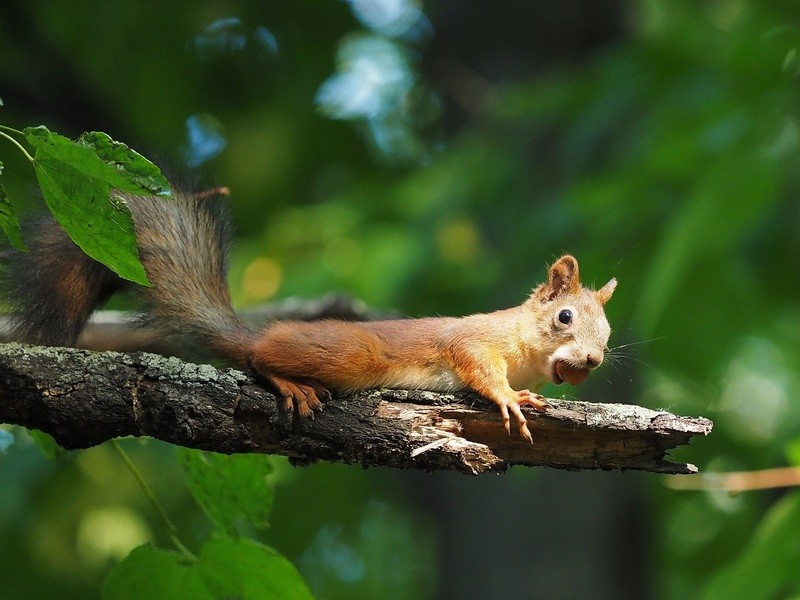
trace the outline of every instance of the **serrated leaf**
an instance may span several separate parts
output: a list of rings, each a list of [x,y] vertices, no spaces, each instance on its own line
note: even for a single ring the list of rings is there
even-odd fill
[[[124,278],[145,285],[150,285],[139,259],[132,218],[125,201],[110,192],[114,190],[136,194],[169,194],[169,184],[155,165],[131,149],[100,132],[91,132],[74,141],[40,126],[25,129],[24,134],[28,142],[36,149],[34,167],[46,202],[54,216],[71,238],[88,255],[102,263]]]
[[[111,187],[107,182],[90,174],[90,169],[80,170],[44,151],[37,149],[34,167],[45,201],[56,219],[70,237],[86,254],[107,266],[122,278],[144,285],[149,285],[144,269],[139,261],[132,216],[123,199],[110,197]]]
[[[27,248],[22,239],[18,217],[3,185],[0,183],[0,226],[3,230],[11,243],[16,249],[27,252]],[[0,162],[0,174],[2,171],[2,165]]]
[[[124,560],[111,571],[104,585],[102,596],[104,600],[137,600],[144,598],[179,600],[184,598],[194,600],[233,598],[244,600],[258,600],[268,598],[291,600],[305,600],[313,598],[308,588],[293,565],[288,560],[273,549],[250,540],[218,539],[203,544],[197,561],[188,560],[177,552],[158,549],[148,545],[138,547]]]
[[[76,141],[50,131],[45,126],[28,127],[24,131],[25,138],[36,150],[38,155],[47,155],[69,164],[82,173],[105,182],[114,189],[135,194],[146,194],[157,193],[163,195],[169,195],[169,184],[155,165],[125,145],[115,141],[105,134],[100,132],[85,133]]]
[[[227,455],[180,448],[178,450],[188,487],[198,503],[211,520],[227,535],[236,536],[235,522],[239,519],[244,519],[258,526],[265,526],[273,501],[273,492],[266,478],[273,470],[268,458],[262,455],[254,454]]]
[[[149,193],[149,191],[133,184],[116,165],[105,163],[89,145],[79,143],[56,133],[50,132],[45,126],[29,127],[24,130],[25,138],[36,150],[35,159],[46,157],[54,159],[69,165],[79,174],[101,181],[108,187],[131,193]]]
[[[107,266],[123,278],[145,285],[149,284],[138,257],[138,251],[131,214],[123,200],[110,197],[111,187],[121,189],[132,187],[115,169],[105,164],[91,149],[50,131],[44,126],[24,129],[26,138],[36,149],[34,167],[45,201],[56,219],[76,244],[88,255]]]
[[[85,132],[77,139],[77,144],[89,148],[105,163],[115,168],[135,189],[128,190],[137,193],[149,193],[162,196],[171,196],[170,184],[157,166],[140,154],[122,143],[114,140],[103,132]]]

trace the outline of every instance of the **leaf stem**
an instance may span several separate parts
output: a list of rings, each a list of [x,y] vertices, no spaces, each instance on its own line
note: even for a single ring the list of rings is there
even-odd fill
[[[24,132],[17,129],[13,128],[12,127],[0,124],[0,129],[2,129],[10,133],[12,133],[20,136],[24,136],[25,134]]]
[[[177,535],[177,528],[168,516],[151,489],[127,453],[122,447],[117,440],[111,440],[111,444],[121,458],[123,462],[136,480],[154,507],[167,528],[169,537],[175,547],[191,561],[196,561],[197,557],[181,542]]]
[[[34,159],[20,143],[16,139],[4,132],[0,130],[0,136],[5,138],[18,147],[18,148],[25,156],[29,162],[34,163],[35,161]],[[0,129],[8,131],[22,135],[22,132],[6,126],[0,125]]]

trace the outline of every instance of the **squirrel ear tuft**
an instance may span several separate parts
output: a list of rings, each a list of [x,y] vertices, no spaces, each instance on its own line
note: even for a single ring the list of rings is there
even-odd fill
[[[539,287],[535,292],[536,297],[542,302],[551,301],[562,293],[574,293],[580,291],[581,287],[579,276],[579,268],[577,260],[572,255],[564,255],[557,260],[550,268],[548,274],[548,282]]]
[[[605,284],[601,289],[596,292],[599,301],[601,305],[605,305],[611,297],[617,285],[617,281],[616,278],[613,278]]]

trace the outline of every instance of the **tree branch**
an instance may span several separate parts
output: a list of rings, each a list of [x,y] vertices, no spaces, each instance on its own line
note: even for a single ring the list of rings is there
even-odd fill
[[[0,422],[44,430],[66,449],[91,447],[118,436],[149,436],[178,445],[225,453],[256,452],[286,455],[300,462],[324,460],[426,470],[450,470],[473,474],[504,470],[510,465],[541,465],[567,469],[638,469],[672,474],[697,472],[695,465],[666,461],[667,451],[711,430],[712,424],[708,419],[681,417],[636,406],[552,400],[547,414],[527,413],[534,444],[528,444],[515,433],[507,437],[495,406],[473,394],[443,394],[423,391],[379,390],[353,393],[331,400],[315,420],[306,420],[284,412],[274,397],[244,373],[231,369],[222,370],[146,353],[127,354],[0,344]]]

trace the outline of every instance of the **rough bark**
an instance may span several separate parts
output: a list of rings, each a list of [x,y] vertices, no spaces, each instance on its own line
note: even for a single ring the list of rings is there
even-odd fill
[[[194,364],[147,353],[127,354],[0,344],[0,421],[46,431],[67,449],[86,448],[120,436],[150,436],[173,444],[225,453],[256,452],[286,455],[300,462],[324,460],[426,470],[450,470],[473,474],[504,470],[511,465],[540,465],[566,469],[637,469],[672,474],[697,472],[695,465],[669,462],[665,457],[670,449],[689,442],[691,436],[708,434],[713,424],[708,419],[681,417],[636,406],[553,400],[547,414],[527,413],[534,444],[528,444],[515,433],[507,437],[495,406],[474,394],[444,394],[421,391],[376,390],[347,394],[333,400],[311,421],[281,411],[275,397],[241,371]]]

